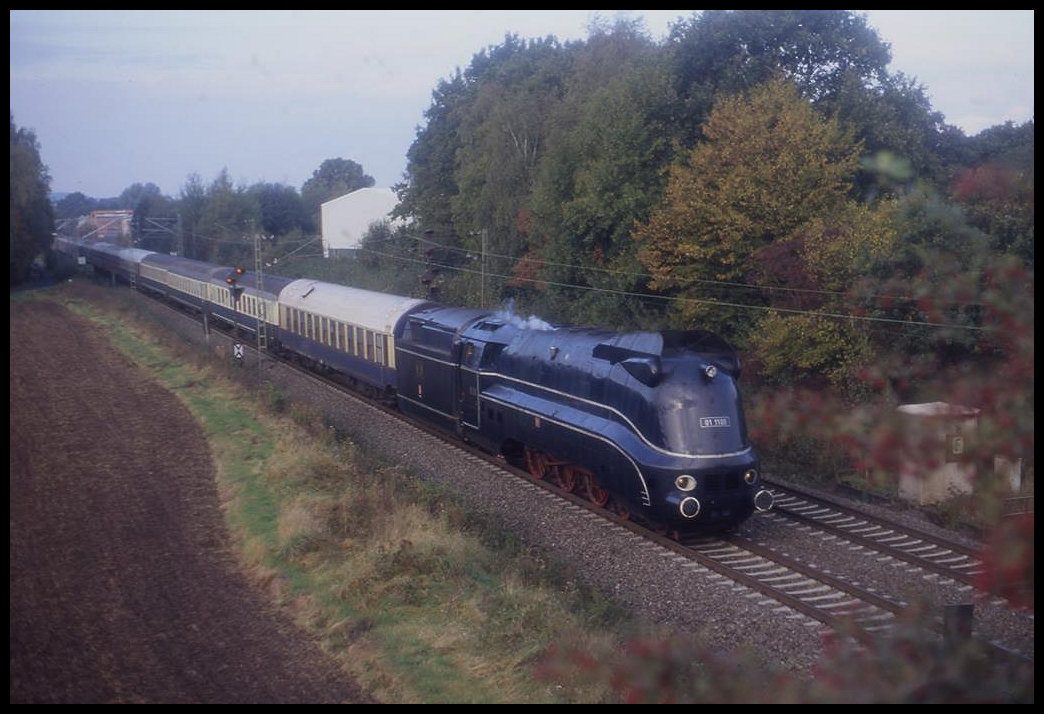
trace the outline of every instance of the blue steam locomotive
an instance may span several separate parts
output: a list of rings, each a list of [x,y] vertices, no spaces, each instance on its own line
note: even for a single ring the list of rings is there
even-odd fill
[[[727,528],[772,507],[772,495],[762,484],[758,457],[748,438],[737,385],[740,370],[735,351],[718,336],[705,331],[616,333],[611,331],[557,327],[496,312],[461,308],[307,279],[294,280],[265,275],[263,287],[251,273],[237,274],[234,268],[113,245],[65,243],[59,249],[83,255],[97,271],[221,321],[252,331],[264,326],[269,348],[337,373],[363,390],[394,399],[401,411],[480,446],[569,491],[575,491],[625,517],[635,515],[675,532]]]

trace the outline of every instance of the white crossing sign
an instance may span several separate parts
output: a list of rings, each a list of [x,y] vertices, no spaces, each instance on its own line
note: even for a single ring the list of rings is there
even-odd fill
[[[244,346],[239,343],[234,343],[233,348],[233,354],[236,359],[241,360],[244,358]]]

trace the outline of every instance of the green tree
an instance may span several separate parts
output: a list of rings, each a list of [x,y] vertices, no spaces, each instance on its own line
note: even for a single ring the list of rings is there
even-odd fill
[[[261,222],[261,230],[278,238],[294,231],[303,232],[313,231],[315,227],[309,216],[302,199],[295,188],[281,184],[265,183],[257,183],[249,188],[248,193],[255,198],[260,208]]]
[[[574,48],[565,94],[552,117],[548,143],[532,193],[532,225],[528,251],[513,267],[514,275],[531,279],[519,282],[520,287],[543,286],[533,278],[547,281],[534,306],[542,313],[564,322],[583,322],[628,327],[650,324],[649,302],[621,298],[620,293],[642,291],[644,283],[631,234],[635,222],[647,220],[654,205],[659,202],[665,183],[664,167],[674,151],[670,137],[672,94],[668,72],[660,51],[636,23],[619,23],[594,32],[585,45]]]
[[[636,232],[640,259],[652,277],[651,287],[680,299],[673,315],[677,327],[701,326],[718,331],[742,344],[760,347],[767,376],[787,381],[811,374],[826,374],[837,382],[864,357],[867,341],[859,325],[839,324],[808,314],[830,312],[829,290],[843,289],[851,279],[893,249],[895,238],[888,207],[859,206],[848,195],[858,167],[859,147],[835,120],[824,120],[789,80],[775,79],[747,94],[719,100],[703,130],[707,138],[672,168],[664,202]],[[803,362],[792,360],[792,332],[810,357]]]
[[[848,189],[858,165],[858,148],[834,121],[824,121],[798,93],[791,82],[775,79],[745,96],[730,97],[719,102],[703,129],[707,139],[671,168],[665,202],[637,232],[642,261],[653,277],[654,289],[690,291],[702,280],[740,281],[751,272],[751,260],[756,251],[776,241],[787,240],[815,217],[832,214],[845,204]]]
[[[177,204],[181,222],[182,239],[184,255],[191,258],[200,259],[205,259],[207,255],[207,245],[202,239],[201,226],[203,213],[207,198],[207,191],[202,179],[196,172],[188,176],[180,191]]]
[[[134,184],[122,193],[120,199],[124,206],[134,211],[133,226],[135,245],[146,250],[169,253],[174,249],[177,223],[177,204],[172,198],[163,195],[158,187],[151,183],[144,185]]]
[[[256,199],[247,190],[235,187],[226,169],[223,169],[208,188],[197,227],[197,243],[206,260],[226,264],[251,264],[253,252],[252,233],[260,228],[260,208]]]
[[[487,251],[500,255],[518,255],[525,250],[530,230],[530,196],[539,164],[546,150],[549,120],[561,95],[563,76],[563,50],[553,38],[528,41],[509,36],[503,44],[475,56],[466,76],[475,86],[471,107],[460,127],[455,174],[458,191],[452,201],[454,228],[464,247],[477,253],[481,251],[484,234]]]
[[[150,182],[145,184],[135,183],[125,189],[118,198],[119,208],[126,210],[136,210],[140,203],[151,198],[162,197],[162,191],[158,186]]]
[[[690,145],[699,137],[699,127],[718,98],[747,91],[781,74],[794,82],[804,97],[816,102],[837,97],[852,77],[862,86],[875,86],[887,79],[886,68],[891,59],[889,48],[868,25],[865,18],[850,11],[835,10],[736,10],[732,11],[705,11],[674,25],[668,43],[675,66],[674,74],[678,93],[685,109],[680,116],[684,140]]]
[[[968,154],[965,165],[957,168],[950,190],[950,196],[966,209],[968,221],[991,237],[992,248],[1019,257],[1031,270],[1034,262],[1034,124],[1031,120],[1019,126],[1009,123],[985,130],[967,142]]]
[[[10,133],[10,286],[20,284],[29,276],[31,267],[37,256],[49,250],[54,229],[53,207],[49,199],[50,187],[50,178],[40,156],[38,142],[34,132],[28,129],[17,127],[11,115]]]
[[[945,123],[943,115],[933,109],[924,87],[901,73],[895,73],[874,84],[866,83],[856,76],[847,77],[838,94],[820,105],[822,110],[836,114],[841,122],[852,130],[855,138],[862,143],[867,158],[864,169],[856,179],[857,194],[870,198],[881,195],[895,195],[896,191],[916,180],[936,182],[945,181],[947,159],[965,138],[960,130]],[[889,169],[882,176],[881,168]]]
[[[308,180],[302,185],[301,196],[308,216],[312,217],[317,227],[320,205],[324,202],[362,188],[375,186],[375,179],[365,173],[361,165],[352,160],[340,158],[331,158],[324,161]]]
[[[96,200],[87,196],[81,192],[75,192],[65,196],[55,204],[55,218],[62,219],[68,219],[77,218],[89,214],[91,210],[95,210]]]
[[[427,123],[418,130],[417,136],[407,152],[406,181],[395,187],[401,200],[396,214],[403,218],[411,218],[420,226],[446,236],[455,234],[452,213],[452,204],[459,191],[455,172],[457,152],[460,148],[460,126],[470,106],[472,90],[462,72],[458,71],[452,79],[441,81],[433,92],[431,105],[425,112]]]

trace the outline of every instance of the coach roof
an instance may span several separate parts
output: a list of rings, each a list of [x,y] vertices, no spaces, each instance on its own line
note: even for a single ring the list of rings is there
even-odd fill
[[[280,292],[279,303],[283,305],[356,325],[368,329],[391,334],[401,318],[415,308],[427,304],[425,300],[392,295],[307,279],[298,279],[289,284]]]

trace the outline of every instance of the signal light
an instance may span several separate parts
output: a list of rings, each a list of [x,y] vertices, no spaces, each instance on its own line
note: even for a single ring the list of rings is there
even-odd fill
[[[226,276],[225,282],[228,283],[231,294],[234,301],[238,301],[244,289],[243,287],[238,285],[238,280],[246,271],[241,267],[235,267],[231,273]]]

